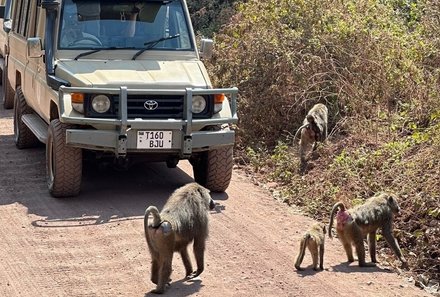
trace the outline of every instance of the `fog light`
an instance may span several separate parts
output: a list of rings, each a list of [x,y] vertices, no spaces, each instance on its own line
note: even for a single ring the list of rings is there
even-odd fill
[[[110,100],[107,96],[103,95],[96,95],[92,100],[92,107],[95,112],[100,113],[106,113],[110,108],[111,104]]]
[[[204,97],[200,96],[194,96],[192,102],[192,112],[196,114],[200,113],[205,110],[206,105],[206,101]]]

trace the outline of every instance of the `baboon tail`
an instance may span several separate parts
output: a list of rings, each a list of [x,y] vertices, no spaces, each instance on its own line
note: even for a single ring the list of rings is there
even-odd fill
[[[310,123],[306,123],[299,127],[294,137],[294,141],[296,139],[298,135],[302,130],[304,128],[308,126],[309,124]]]
[[[159,226],[161,222],[161,219],[160,214],[156,206],[150,206],[146,209],[144,217],[144,228],[146,233],[149,226],[148,225],[148,218],[151,213],[153,217],[153,222],[152,227],[156,227],[155,228]]]
[[[310,238],[311,237],[309,233],[308,233],[304,235],[300,243],[300,250],[295,263],[295,268],[298,270],[302,270],[300,266],[303,260],[305,253],[306,248],[308,244],[308,241]]]
[[[331,212],[329,225],[328,228],[328,234],[329,238],[332,238],[332,234],[331,231],[333,223],[334,217],[338,209],[340,210],[338,211],[345,211],[346,209],[345,204],[344,206],[343,202],[339,202],[335,204],[334,205]]]

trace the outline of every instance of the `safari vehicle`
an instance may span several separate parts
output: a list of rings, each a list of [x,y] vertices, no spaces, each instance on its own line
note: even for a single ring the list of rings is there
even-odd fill
[[[48,188],[53,197],[78,196],[81,186],[83,154],[101,158],[111,158],[121,166],[137,161],[166,162],[169,168],[175,167],[180,160],[187,159],[192,164],[195,180],[212,191],[226,191],[232,176],[234,133],[230,126],[237,121],[236,104],[237,88],[213,88],[201,58],[208,58],[212,53],[212,40],[202,40],[200,52],[196,47],[196,42],[185,0],[14,0],[12,11],[12,29],[9,34],[10,53],[7,77],[15,91],[14,106],[14,133],[16,146],[21,149],[34,146],[39,142],[46,143],[46,160]]]
[[[0,80],[3,86],[2,97],[0,101],[6,109],[11,109],[13,106],[13,99],[14,95],[11,87],[5,79],[7,75],[2,75],[7,72],[8,54],[8,33],[11,28],[10,11],[11,13],[12,0],[0,0]]]

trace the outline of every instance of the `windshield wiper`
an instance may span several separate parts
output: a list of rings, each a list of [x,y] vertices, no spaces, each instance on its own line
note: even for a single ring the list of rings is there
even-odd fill
[[[77,60],[82,57],[98,52],[102,50],[103,49],[93,49],[95,50],[91,50],[86,52],[81,53],[74,58],[74,60]]]
[[[107,48],[103,48],[95,49],[81,53],[73,59],[76,60],[77,60],[82,57],[98,52],[104,50],[110,50],[127,49],[136,49],[133,47],[111,47]]]
[[[180,34],[176,34],[174,35],[160,38],[156,40],[145,42],[144,44],[146,47],[138,51],[132,58],[132,60],[134,60],[140,55],[147,50],[154,48],[158,43],[163,41],[172,39],[180,37]]]

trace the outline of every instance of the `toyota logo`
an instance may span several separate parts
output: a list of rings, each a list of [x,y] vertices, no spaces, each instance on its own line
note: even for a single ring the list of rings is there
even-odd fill
[[[150,110],[150,111],[154,110],[158,108],[158,103],[156,101],[152,100],[148,100],[144,102],[144,107],[146,110]]]

